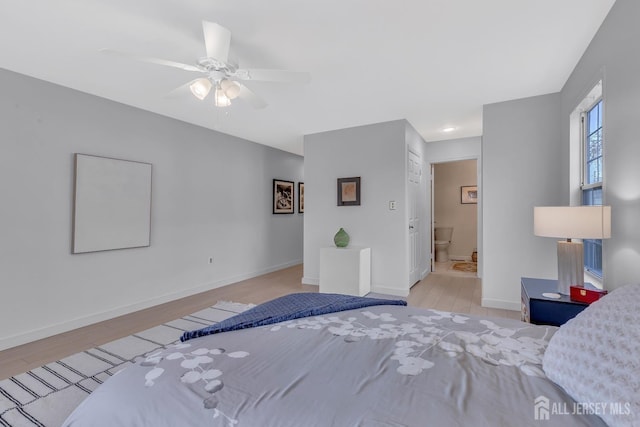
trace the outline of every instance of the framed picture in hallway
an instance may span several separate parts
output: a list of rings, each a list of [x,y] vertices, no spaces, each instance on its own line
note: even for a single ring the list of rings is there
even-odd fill
[[[461,186],[461,204],[477,204],[478,194],[477,186]]]
[[[304,213],[304,183],[302,182],[298,182],[298,213]]]
[[[351,177],[349,178],[339,178],[337,181],[337,206],[360,206],[360,177]]]
[[[294,214],[294,182],[275,179],[273,181],[273,214]]]

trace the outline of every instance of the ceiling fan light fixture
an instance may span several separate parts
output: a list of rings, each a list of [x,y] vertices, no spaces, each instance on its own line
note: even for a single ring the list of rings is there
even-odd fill
[[[213,90],[214,106],[225,107],[231,105],[231,100],[237,98],[257,109],[265,108],[267,104],[264,100],[241,82],[246,80],[270,82],[299,83],[307,83],[311,80],[309,73],[305,72],[271,69],[245,69],[239,68],[236,57],[230,54],[231,33],[227,28],[215,23],[203,21],[203,30],[206,53],[206,57],[199,58],[194,64],[187,64],[176,61],[139,55],[110,49],[101,49],[103,53],[119,55],[140,61],[180,69],[186,71],[199,73],[199,78],[191,78],[189,82],[180,86],[175,90],[183,91],[185,86],[188,86],[192,94],[201,101],[207,98]]]
[[[209,93],[212,87],[212,83],[206,78],[199,78],[192,83],[189,87],[193,95],[200,100],[204,100]]]
[[[220,85],[222,90],[226,96],[228,98],[231,100],[236,98],[239,96],[241,88],[238,84],[232,81],[227,79],[223,79]]]

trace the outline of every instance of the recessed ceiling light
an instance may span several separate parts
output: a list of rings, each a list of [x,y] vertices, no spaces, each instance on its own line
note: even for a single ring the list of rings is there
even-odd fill
[[[442,129],[442,132],[451,132],[457,129],[454,127],[447,127]]]

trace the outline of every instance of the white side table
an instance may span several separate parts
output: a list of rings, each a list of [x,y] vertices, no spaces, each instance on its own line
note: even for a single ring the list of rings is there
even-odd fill
[[[371,291],[371,248],[353,247],[342,248],[332,247],[321,248],[320,255],[320,265],[319,292],[324,293],[333,293],[363,296]]]

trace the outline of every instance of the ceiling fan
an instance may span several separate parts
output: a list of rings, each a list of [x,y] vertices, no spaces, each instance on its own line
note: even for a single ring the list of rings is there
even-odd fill
[[[202,22],[206,52],[206,56],[199,59],[192,65],[158,58],[143,56],[111,49],[101,49],[101,52],[126,57],[145,62],[177,68],[187,71],[200,73],[204,75],[191,81],[186,84],[197,99],[204,100],[213,91],[214,103],[217,107],[225,107],[230,105],[232,100],[238,98],[246,101],[256,108],[263,108],[267,106],[266,102],[243,84],[239,81],[256,81],[306,83],[310,81],[310,73],[303,72],[269,69],[249,69],[239,68],[238,64],[231,61],[229,57],[231,34],[228,29],[216,23],[205,21]]]

